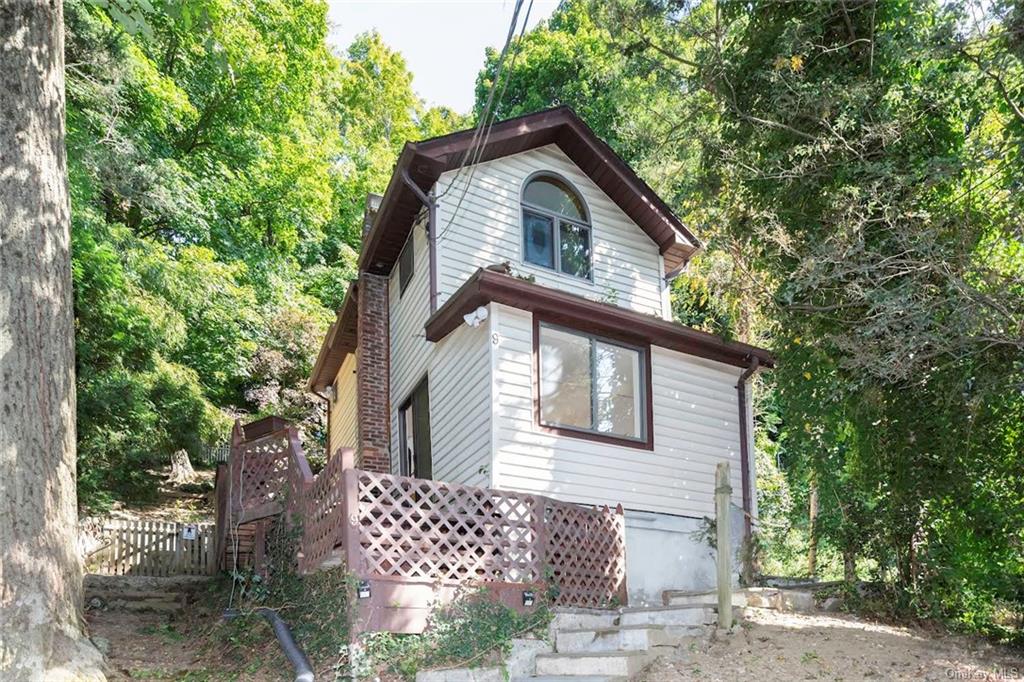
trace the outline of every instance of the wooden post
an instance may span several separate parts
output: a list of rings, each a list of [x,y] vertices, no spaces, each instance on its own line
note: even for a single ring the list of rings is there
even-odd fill
[[[728,461],[717,464],[715,494],[716,522],[718,617],[719,628],[729,630],[732,626],[731,546],[730,531],[730,502],[732,490],[730,483],[730,469]]]
[[[546,498],[542,496],[536,496],[534,500],[532,521],[534,537],[534,564],[536,568],[536,583],[544,583],[546,579],[545,575],[547,556],[547,529],[545,520]],[[551,587],[545,584],[545,590]]]
[[[618,597],[620,605],[624,607],[628,605],[628,588],[626,579],[625,560],[625,556],[621,555],[619,559],[622,568],[618,591]],[[620,502],[615,509],[615,522],[616,532],[621,535],[620,547],[625,550],[625,522],[623,505]]]
[[[359,470],[352,468],[345,468],[342,473],[342,500],[343,516],[341,520],[342,526],[342,541],[346,570],[357,578],[362,578],[361,563],[361,551],[360,528],[358,516],[358,482]]]
[[[362,551],[360,534],[361,530],[358,514],[359,500],[359,470],[348,466],[354,459],[354,451],[346,450],[341,455],[346,458],[342,463],[344,467],[342,473],[342,499],[341,540],[346,571],[358,581],[364,577],[361,558]],[[350,595],[352,606],[349,611],[350,659],[353,663],[353,672],[356,658],[360,653],[358,638],[363,630],[365,609],[355,593]]]
[[[265,577],[268,573],[266,563],[266,519],[261,519],[254,524],[254,534],[253,565],[254,571]]]
[[[818,534],[817,521],[819,513],[819,495],[816,481],[813,477],[810,482],[809,501],[809,532],[808,563],[808,575],[813,581],[817,573],[817,556]]]

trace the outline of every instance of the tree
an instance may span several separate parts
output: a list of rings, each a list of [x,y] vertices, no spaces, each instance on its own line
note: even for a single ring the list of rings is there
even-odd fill
[[[671,0],[619,0],[600,6],[601,23],[633,57],[678,75],[676,103],[701,121],[700,212],[722,237],[730,258],[756,289],[763,327],[781,360],[770,379],[781,421],[775,436],[793,496],[793,510],[805,519],[813,494],[822,501],[813,529],[822,562],[827,548],[842,555],[848,577],[859,559],[868,561],[902,607],[991,629],[1000,603],[1024,604],[1023,481],[1024,449],[1017,416],[1024,405],[1024,244],[1018,219],[1022,122],[1018,105],[1024,85],[1016,3],[942,4],[928,0],[833,2],[678,3]]]
[[[60,2],[24,0],[0,6],[0,151],[0,380],[0,543],[0,620],[3,624],[0,661],[5,679],[103,679],[100,656],[81,630],[82,566],[77,547],[74,339],[70,262],[70,222],[64,138],[63,16]]]

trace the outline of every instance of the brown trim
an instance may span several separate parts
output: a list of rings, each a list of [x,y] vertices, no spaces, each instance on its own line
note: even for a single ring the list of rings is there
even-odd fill
[[[538,313],[533,315],[532,354],[532,371],[534,424],[542,431],[555,435],[650,451],[654,449],[653,401],[651,352],[651,345],[645,341],[621,335],[602,333],[597,334],[584,328],[572,326],[556,315]],[[541,418],[540,391],[540,333],[541,325],[546,323],[555,325],[590,336],[604,337],[612,341],[618,341],[641,350],[644,357],[644,439],[640,440],[588,431],[545,424]]]
[[[430,313],[433,314],[437,308],[438,288],[437,279],[436,208],[436,199],[432,193],[428,194],[423,192],[412,179],[406,168],[402,168],[400,174],[404,183],[427,209],[427,220],[426,229],[428,241],[429,295]]]
[[[774,358],[768,351],[743,343],[726,341],[716,336],[677,323],[609,304],[591,300],[488,269],[478,269],[426,323],[426,340],[435,342],[442,339],[463,323],[463,315],[480,306],[495,302],[543,315],[557,316],[565,325],[587,330],[614,338],[629,338],[636,344],[646,343],[746,369],[755,356],[763,367],[774,368]]]
[[[495,123],[490,129],[486,143],[479,151],[479,161],[484,162],[554,143],[656,243],[664,256],[666,272],[671,272],[686,262],[701,246],[700,242],[653,190],[568,107],[562,106]],[[457,168],[462,162],[465,150],[474,142],[474,129],[404,145],[360,255],[359,270],[388,275],[423,203],[418,195],[429,192],[443,172]]]
[[[312,370],[310,379],[307,386],[310,391],[319,395],[326,386],[333,382],[346,355],[355,351],[357,343],[357,328],[358,308],[357,299],[358,281],[350,283],[341,307],[337,312],[335,321],[329,327]]]

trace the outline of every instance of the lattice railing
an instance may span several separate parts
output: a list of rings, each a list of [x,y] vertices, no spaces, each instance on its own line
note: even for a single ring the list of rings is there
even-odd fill
[[[248,517],[265,516],[282,512],[286,488],[289,483],[289,473],[293,431],[290,427],[250,441],[240,441],[235,444],[229,464],[231,475],[231,485],[229,501],[233,513]]]
[[[542,578],[537,528],[539,498],[528,494],[514,493],[413,478],[393,476],[359,471],[357,515],[361,570],[371,575],[451,581],[539,582]]]
[[[601,607],[616,603],[625,604],[625,560],[624,519],[621,507],[614,510],[607,507],[595,508],[547,500],[544,512],[546,539],[543,562],[558,589],[555,604],[582,607]]]
[[[287,512],[283,518],[302,525],[298,566],[303,573],[316,569],[339,547],[348,569],[359,578],[457,583],[482,582],[538,584],[552,579],[557,587],[556,605],[599,607],[625,602],[625,552],[623,510],[579,506],[536,495],[354,470],[352,450],[340,451],[315,478],[310,472],[293,426],[246,442],[236,433],[230,463],[232,486],[231,505],[236,519]]]
[[[306,572],[318,566],[329,557],[336,547],[341,544],[345,512],[343,497],[342,475],[345,468],[351,468],[353,459],[353,451],[347,449],[332,457],[306,490],[302,502],[302,537],[300,570]]]

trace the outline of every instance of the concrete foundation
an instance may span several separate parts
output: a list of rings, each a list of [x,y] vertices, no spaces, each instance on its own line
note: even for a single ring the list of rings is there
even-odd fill
[[[714,539],[708,536],[706,520],[647,512],[625,511],[625,530],[628,598],[630,607],[662,605],[662,593],[666,590],[706,591],[716,589],[716,573]],[[733,583],[737,586],[741,567],[740,556],[744,527],[742,510],[733,504],[731,515],[731,537],[733,548]]]

